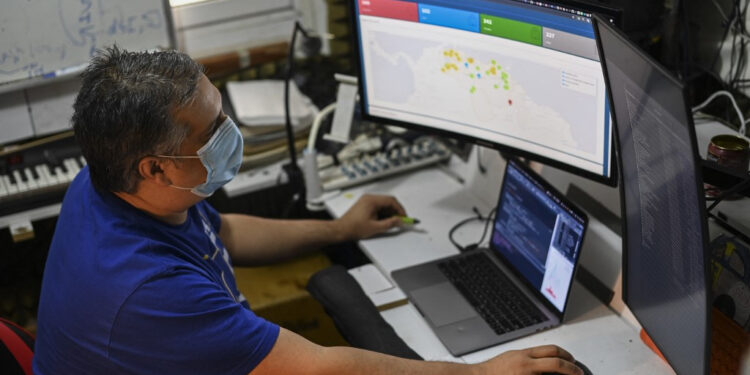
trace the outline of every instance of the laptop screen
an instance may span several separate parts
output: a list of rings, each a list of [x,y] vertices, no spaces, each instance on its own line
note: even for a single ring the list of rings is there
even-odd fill
[[[511,160],[507,166],[497,210],[492,239],[492,248],[515,268],[518,274],[543,295],[553,305],[561,312],[563,312],[573,278],[576,263],[580,253],[585,226],[585,219],[566,204],[556,191],[547,187],[534,175]]]

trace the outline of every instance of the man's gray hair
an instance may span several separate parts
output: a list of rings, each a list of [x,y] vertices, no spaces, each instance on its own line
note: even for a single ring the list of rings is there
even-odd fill
[[[115,46],[98,52],[82,75],[82,86],[75,100],[72,121],[76,139],[88,164],[92,183],[96,188],[108,191],[133,193],[142,178],[138,170],[138,162],[147,155],[176,153],[188,133],[188,125],[175,123],[173,116],[175,112],[191,102],[204,68],[185,54],[175,51],[149,52],[128,52]]]

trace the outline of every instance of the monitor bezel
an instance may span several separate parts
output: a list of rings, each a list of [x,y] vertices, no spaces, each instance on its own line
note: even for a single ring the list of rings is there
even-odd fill
[[[534,153],[506,145],[489,141],[464,134],[405,121],[395,120],[369,114],[366,108],[365,101],[360,99],[365,97],[363,79],[358,79],[358,105],[363,120],[385,125],[393,125],[426,133],[460,140],[496,150],[505,153],[542,163],[571,173],[611,187],[617,187],[619,173],[615,154],[612,122],[610,122],[610,139],[609,176],[605,176],[592,172]],[[617,8],[609,7],[577,0],[555,0],[544,2],[551,4],[568,6],[593,14],[604,14],[615,20],[615,24],[622,25],[622,10]],[[359,0],[353,0],[349,4],[350,25],[353,31],[351,35],[352,49],[352,60],[355,66],[355,72],[361,78],[364,74],[361,59],[360,30],[358,21],[357,6],[352,3]],[[517,0],[511,0],[521,4],[525,4]]]
[[[706,292],[706,314],[705,325],[706,339],[704,351],[704,369],[703,373],[708,374],[710,370],[711,356],[711,314],[710,265],[708,255],[708,234],[707,215],[704,195],[698,193],[699,213],[702,218],[700,226],[703,240],[703,255]],[[622,157],[619,151],[620,140],[614,105],[604,52],[600,37],[599,27],[604,27],[625,44],[633,44],[623,32],[609,25],[607,21],[596,14],[592,19],[598,51],[604,74],[608,95],[613,127],[617,129],[612,133],[618,149],[617,156],[618,165],[622,165]],[[695,165],[696,188],[699,193],[703,190],[701,163],[702,159],[697,149],[697,139],[692,114],[687,115],[687,125],[693,147],[691,152]],[[622,227],[622,300],[629,308],[628,285],[628,262],[626,252],[628,248],[628,229],[627,220],[623,219],[621,223]],[[685,109],[690,108],[687,98],[686,86],[658,62],[639,48],[633,48],[634,52],[649,63],[665,77],[681,89]],[[623,218],[627,217],[623,182],[619,186],[621,214]],[[660,344],[652,339],[653,343],[670,363],[674,362],[675,358],[669,359]],[[646,333],[649,327],[645,327],[638,311],[630,309]]]

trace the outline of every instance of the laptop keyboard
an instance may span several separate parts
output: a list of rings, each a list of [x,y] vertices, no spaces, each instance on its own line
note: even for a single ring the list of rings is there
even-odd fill
[[[438,264],[438,268],[469,302],[498,335],[542,322],[545,318],[544,314],[495,266],[487,255],[482,252],[478,252],[470,255],[445,261]]]

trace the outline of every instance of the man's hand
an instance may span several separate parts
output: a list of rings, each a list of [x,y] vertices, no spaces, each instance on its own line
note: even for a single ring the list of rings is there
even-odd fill
[[[400,216],[406,216],[406,212],[399,202],[393,196],[373,195],[364,195],[340,218],[337,221],[337,225],[344,239],[349,241],[367,238],[386,231],[391,228],[398,226],[401,222]]]
[[[357,374],[378,375],[384,374],[475,375],[539,375],[547,372],[568,375],[581,375],[584,373],[572,363],[573,359],[569,353],[554,345],[541,346],[522,350],[506,352],[483,363],[471,364],[409,360],[349,347],[334,347],[326,348],[310,342],[298,335],[281,328],[279,336],[272,350],[266,357],[249,375],[284,374],[291,373],[305,375],[334,374]]]
[[[570,375],[583,375],[583,371],[574,364],[574,359],[572,355],[563,349],[555,345],[546,345],[521,350],[509,351],[478,365],[481,369],[480,374],[499,374],[510,375],[552,373],[556,373]]]

